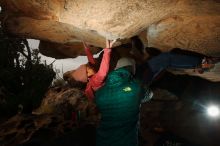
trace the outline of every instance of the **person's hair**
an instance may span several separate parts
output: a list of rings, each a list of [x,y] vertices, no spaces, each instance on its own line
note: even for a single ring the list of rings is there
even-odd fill
[[[142,42],[138,36],[135,36],[131,38],[131,39],[133,46],[131,47],[135,47],[140,53],[144,53],[144,46]]]
[[[96,72],[98,71],[100,64],[101,63],[98,63],[94,65],[89,62],[85,65],[88,67],[92,69]],[[99,64],[99,66],[96,65]]]
[[[119,46],[117,47],[122,48],[131,48],[132,46],[132,44],[130,43],[125,43],[127,44],[122,44]]]
[[[75,79],[71,78],[71,79],[67,81],[70,86],[76,88],[81,89],[81,90],[86,88],[87,83],[79,82],[81,81],[76,81]]]

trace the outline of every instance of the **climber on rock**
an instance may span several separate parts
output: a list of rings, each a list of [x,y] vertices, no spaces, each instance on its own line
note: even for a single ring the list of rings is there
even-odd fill
[[[131,40],[132,48],[130,52],[132,57],[136,62],[136,72],[135,76],[144,80],[147,85],[150,81],[154,78],[162,71],[166,69],[194,69],[198,72],[201,73],[205,71],[213,69],[215,65],[220,59],[216,57],[217,58],[209,57],[205,57],[202,55],[196,55],[180,53],[177,53],[174,51],[160,53],[157,51],[155,56],[150,58],[149,55],[144,48],[144,46],[141,41],[138,37],[132,37]],[[76,70],[68,72],[64,74],[64,80],[73,80],[72,84],[73,83],[78,83],[78,86],[83,85],[80,83],[84,83],[84,86],[87,82],[85,93],[89,99],[94,99],[94,91],[103,86],[105,78],[109,70],[113,70],[114,68],[109,69],[110,64],[114,64],[113,59],[116,54],[111,55],[112,50],[111,49],[115,41],[106,40],[106,48],[104,49],[104,53],[100,65],[99,62],[100,62],[93,58],[93,56],[87,44],[83,41],[85,52],[89,62],[86,64],[80,65]],[[111,63],[109,62],[111,57]]]
[[[201,54],[197,54],[183,53],[185,51],[170,51],[168,52],[156,53],[156,55],[150,58],[149,55],[143,55],[148,57],[147,58],[145,57],[145,61],[141,60],[142,62],[138,64],[137,65],[136,70],[137,68],[136,76],[141,78],[145,80],[145,83],[147,83],[157,76],[160,73],[166,69],[194,69],[197,73],[201,73],[214,70],[217,65],[218,65],[220,61],[220,57],[209,57]],[[144,48],[144,47],[140,39],[136,37],[133,37],[132,42],[132,46],[133,50],[139,50],[139,52],[131,53],[135,59],[135,60],[140,62],[141,54],[148,54],[144,51],[149,48]]]
[[[109,70],[111,54],[111,49],[115,41],[106,40],[106,48],[104,49],[104,53],[102,57],[101,63],[98,70],[96,70],[96,67],[98,63],[97,60],[94,59],[92,54],[88,46],[85,42],[83,42],[85,51],[86,54],[89,62],[86,64],[81,65],[76,69],[74,71],[68,72],[63,75],[65,80],[71,79],[69,80],[74,80],[74,83],[78,83],[79,86],[81,82],[82,83],[86,84],[85,94],[89,99],[93,99],[94,98],[94,94],[93,92],[100,88],[102,86],[103,86],[105,78],[106,77]]]

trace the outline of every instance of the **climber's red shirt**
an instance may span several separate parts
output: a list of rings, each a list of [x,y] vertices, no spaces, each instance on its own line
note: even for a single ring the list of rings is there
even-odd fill
[[[90,62],[92,65],[96,64],[96,60],[94,59],[93,55],[90,50],[90,49],[86,47],[87,48],[84,48],[89,64]]]
[[[94,99],[94,91],[96,91],[104,85],[104,81],[107,75],[109,70],[110,60],[111,53],[111,49],[105,47],[104,52],[100,66],[98,72],[91,77],[88,82],[86,88],[85,92],[86,96],[90,99]],[[94,58],[93,57],[92,53],[91,53],[89,48],[85,48],[85,50],[88,60],[91,64],[95,64],[96,62]]]

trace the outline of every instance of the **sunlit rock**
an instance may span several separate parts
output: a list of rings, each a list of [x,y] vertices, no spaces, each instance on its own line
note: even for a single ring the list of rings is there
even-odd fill
[[[72,46],[71,50],[78,50],[75,43],[83,40],[95,46],[101,47],[105,47],[105,38],[112,39],[121,39],[126,40],[133,36],[138,35],[142,38],[146,46],[158,47],[161,51],[166,51],[176,47],[182,48],[188,50],[194,51],[208,55],[217,55],[220,51],[219,47],[220,21],[220,5],[219,1],[209,0],[204,1],[198,0],[187,0],[183,1],[171,0],[166,1],[160,0],[149,0],[143,1],[135,0],[131,1],[123,0],[115,0],[111,1],[105,0],[101,1],[97,0],[90,1],[84,0],[33,0],[29,1],[23,0],[1,0],[2,11],[3,9],[2,15],[3,25],[9,33],[22,37],[40,39],[40,40]],[[79,51],[73,51],[62,49],[62,51],[54,49],[55,52],[61,52],[61,54],[74,57],[82,53]],[[48,52],[47,56],[53,56],[53,53]]]
[[[61,113],[59,114],[63,113],[70,114],[71,112],[72,111],[76,110],[76,105],[80,98],[83,98],[84,95],[82,91],[78,89],[74,88],[64,87],[54,87],[47,91],[47,92],[44,98],[41,103],[40,107],[32,112],[34,113],[32,114],[42,114]],[[71,111],[67,111],[70,110],[72,110]]]

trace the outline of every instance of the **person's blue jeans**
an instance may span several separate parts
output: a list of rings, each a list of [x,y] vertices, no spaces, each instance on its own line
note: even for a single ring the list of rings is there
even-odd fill
[[[198,67],[201,63],[203,58],[201,57],[189,55],[180,54],[169,52],[164,52],[166,53],[161,53],[161,54],[155,57],[154,57],[147,62],[148,65],[150,69],[153,74],[153,76],[157,75],[159,73],[163,70],[168,68],[185,69],[190,69]]]

